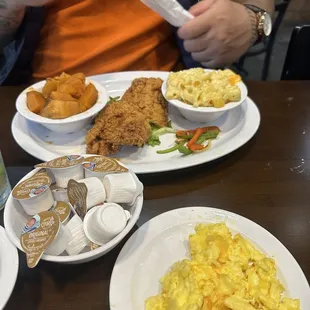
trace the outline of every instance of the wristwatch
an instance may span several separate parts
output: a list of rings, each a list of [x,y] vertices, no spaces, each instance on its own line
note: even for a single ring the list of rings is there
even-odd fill
[[[253,27],[252,27],[253,32],[254,44],[263,41],[263,39],[267,37],[271,34],[272,30],[272,19],[270,15],[264,10],[256,6],[248,4],[244,4],[244,6],[255,14],[256,20],[255,19],[252,21]]]

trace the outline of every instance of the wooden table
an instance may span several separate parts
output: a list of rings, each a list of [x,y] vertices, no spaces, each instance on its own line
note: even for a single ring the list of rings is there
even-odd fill
[[[225,158],[203,166],[178,172],[140,177],[145,185],[145,201],[142,215],[135,229],[147,220],[167,210],[189,206],[211,206],[236,212],[258,223],[275,235],[292,252],[310,281],[310,181],[309,157],[310,153],[310,82],[248,82],[249,93],[258,105],[262,115],[261,127],[255,137],[245,146]],[[20,269],[15,289],[6,309],[66,309],[83,310],[87,309],[98,310],[109,309],[109,283],[113,265],[124,242],[106,256],[85,265],[59,265],[43,262],[35,269],[31,270],[26,267],[24,254],[20,253]],[[20,89],[2,87],[0,93],[2,111],[0,115],[1,149],[7,166],[25,166],[33,164],[35,160],[23,152],[14,142],[10,132],[10,123],[15,112],[14,101]],[[28,168],[9,168],[9,173],[13,184],[24,175]]]

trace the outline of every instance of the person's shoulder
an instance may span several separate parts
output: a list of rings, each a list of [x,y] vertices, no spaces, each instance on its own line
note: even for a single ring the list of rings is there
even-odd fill
[[[27,83],[31,79],[32,73],[32,61],[35,50],[40,39],[40,33],[45,17],[46,8],[42,7],[28,7],[25,13],[24,19],[17,32],[13,41],[6,47],[5,54],[0,65],[0,85],[15,85]]]

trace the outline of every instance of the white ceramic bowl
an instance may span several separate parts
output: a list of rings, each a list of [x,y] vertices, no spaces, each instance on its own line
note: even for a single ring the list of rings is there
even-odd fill
[[[94,260],[102,256],[110,251],[121,242],[122,239],[126,236],[136,223],[140,215],[143,204],[143,193],[137,199],[134,205],[128,209],[131,214],[131,216],[124,230],[114,238],[106,244],[94,250],[70,256],[66,255],[62,256],[55,256],[44,254],[41,259],[47,261],[66,264],[79,264]],[[30,216],[25,213],[19,202],[14,199],[11,194],[8,198],[4,212],[4,225],[8,236],[12,243],[23,252],[19,239],[23,228]],[[20,182],[31,176],[40,169],[35,169],[27,174]]]
[[[65,133],[71,133],[79,131],[86,127],[91,121],[96,114],[105,106],[108,101],[108,94],[106,90],[103,86],[98,83],[88,79],[86,79],[86,84],[91,83],[95,86],[98,91],[98,98],[97,102],[93,107],[86,111],[82,113],[63,119],[51,119],[43,117],[32,112],[28,109],[26,99],[26,93],[31,90],[35,90],[41,92],[44,85],[45,85],[46,81],[41,81],[29,87],[22,92],[18,97],[16,103],[16,108],[19,113],[28,120],[33,122],[38,123],[52,131],[56,132]]]
[[[222,108],[208,107],[194,107],[190,105],[176,99],[170,100],[166,98],[167,80],[162,84],[162,93],[165,98],[171,105],[175,106],[184,117],[188,120],[194,122],[205,123],[214,121],[220,117],[228,111],[234,109],[243,103],[246,99],[248,95],[248,91],[246,85],[242,81],[237,84],[241,91],[241,100],[237,102],[231,102],[227,104]],[[205,69],[206,72],[215,71],[213,70]]]

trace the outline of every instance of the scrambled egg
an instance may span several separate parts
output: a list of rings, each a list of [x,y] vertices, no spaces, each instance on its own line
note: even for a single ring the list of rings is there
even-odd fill
[[[239,234],[232,236],[225,223],[218,224],[198,224],[195,229],[196,233],[189,237],[191,260],[186,259],[175,263],[167,274],[161,279],[162,291],[159,295],[151,297],[146,300],[146,310],[253,310],[257,309],[264,310],[300,310],[300,304],[299,300],[282,297],[282,293],[285,289],[276,277],[275,261],[259,252],[251,243]]]

